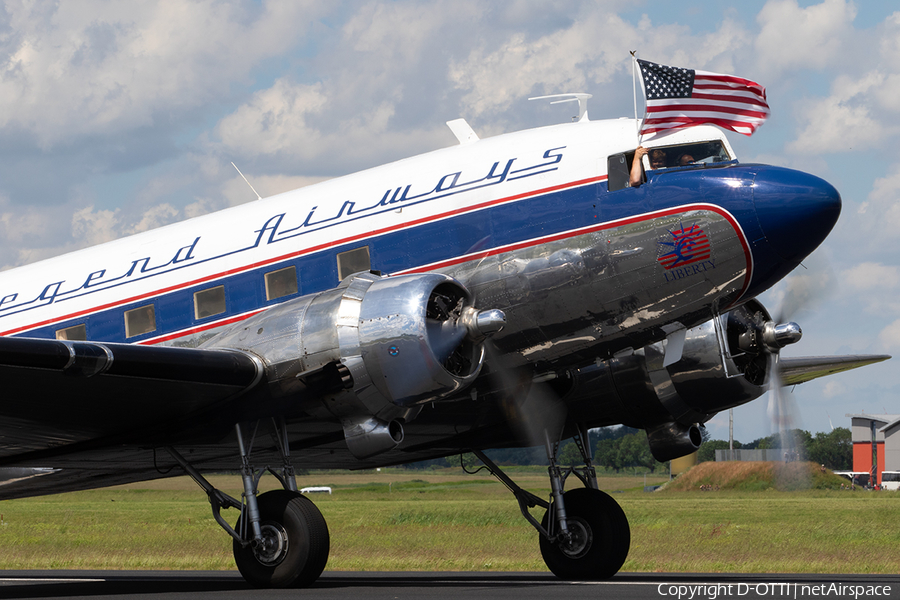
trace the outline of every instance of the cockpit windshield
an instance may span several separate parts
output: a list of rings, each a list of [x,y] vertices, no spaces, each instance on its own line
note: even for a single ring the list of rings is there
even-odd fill
[[[666,146],[655,146],[648,149],[647,157],[651,171],[666,169],[705,166],[734,160],[721,140],[706,141]],[[615,191],[629,186],[629,179],[635,152],[633,151],[608,156],[608,191]]]
[[[693,165],[726,162],[732,160],[727,151],[719,140],[698,143],[693,143],[674,146],[653,147],[649,153],[652,169],[679,167]]]

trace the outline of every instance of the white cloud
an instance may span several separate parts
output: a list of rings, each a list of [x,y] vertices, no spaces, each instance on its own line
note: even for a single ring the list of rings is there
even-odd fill
[[[825,68],[841,57],[846,42],[853,30],[852,23],[856,15],[856,9],[852,2],[841,0],[826,0],[818,4],[801,9],[796,0],[771,0],[762,9],[756,19],[761,29],[755,43],[757,61],[762,68],[775,72],[800,68]]]
[[[885,64],[900,65],[900,11],[887,16],[881,25],[882,32],[880,40],[878,40],[879,52],[881,59]]]
[[[841,273],[841,281],[846,285],[853,288],[857,291],[869,291],[875,289],[885,289],[890,290],[900,287],[900,267],[871,262],[863,262]]]
[[[58,5],[6,3],[7,34],[0,40],[0,72],[4,81],[0,89],[0,127],[26,132],[43,149],[71,141],[72,136],[96,136],[153,125],[160,118],[167,120],[222,97],[234,82],[246,80],[254,65],[265,58],[279,54],[297,42],[317,4],[312,2],[267,3],[260,9],[237,2],[138,1],[126,3],[86,0],[62,3]]]
[[[833,380],[829,380],[824,386],[823,393],[824,397],[829,398],[838,397],[847,393],[847,387],[839,381]]]
[[[123,233],[128,234],[138,233],[160,227],[178,221],[181,216],[180,212],[168,203],[164,203],[159,205],[151,207],[144,212],[139,221],[124,229]]]
[[[299,157],[312,155],[319,146],[319,132],[314,125],[315,117],[327,105],[327,99],[322,92],[322,84],[306,85],[296,85],[280,78],[272,87],[255,93],[251,100],[220,121],[217,131],[226,149],[244,155],[271,155],[286,151]]]
[[[897,256],[900,251],[900,241],[896,233],[900,228],[900,164],[896,164],[888,174],[875,179],[865,201],[857,210],[846,215],[848,230],[846,242],[853,251],[874,252],[880,257]]]
[[[72,235],[77,245],[84,247],[91,246],[110,241],[119,237],[117,211],[103,210],[94,211],[94,206],[87,206],[74,212],[72,219]]]
[[[531,94],[544,94],[585,91],[610,82],[615,75],[628,74],[632,67],[625,49],[641,48],[640,57],[673,65],[728,72],[734,71],[734,56],[752,40],[749,33],[733,19],[725,18],[712,33],[692,34],[687,26],[676,24],[654,25],[650,17],[645,14],[636,26],[610,11],[584,4],[568,26],[534,38],[524,31],[509,32],[506,36],[489,39],[474,47],[465,58],[451,61],[448,75],[450,83],[466,93],[462,99],[465,113],[475,115],[496,112]]]
[[[883,87],[886,77],[880,72],[869,72],[857,80],[845,75],[838,76],[833,82],[831,95],[824,99],[806,101],[800,117],[806,124],[794,141],[788,144],[789,153],[812,154],[833,153],[874,146],[878,146],[881,141],[896,134],[898,128],[887,125],[872,102],[875,93]]]
[[[210,150],[222,155],[245,159],[262,168],[274,169],[295,168],[299,162],[310,171],[331,174],[337,162],[360,168],[404,157],[401,149],[418,148],[425,150],[447,145],[452,137],[441,122],[435,123],[428,129],[391,127],[396,110],[396,100],[390,98],[357,107],[358,113],[348,115],[332,106],[332,100],[340,94],[339,90],[326,91],[324,84],[303,85],[279,78],[272,87],[256,92],[253,97],[219,122],[215,130],[222,144],[211,144]]]
[[[900,347],[900,319],[897,319],[882,330],[878,337],[878,345],[886,351],[892,351],[896,352]]]

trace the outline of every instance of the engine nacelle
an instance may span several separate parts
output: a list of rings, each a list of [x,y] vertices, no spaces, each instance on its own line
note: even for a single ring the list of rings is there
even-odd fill
[[[264,361],[271,393],[274,398],[300,397],[318,381],[325,379],[338,382],[324,398],[316,396],[315,401],[343,423],[349,448],[360,458],[390,449],[403,438],[399,422],[414,418],[423,403],[436,401],[460,391],[475,381],[484,361],[483,339],[502,328],[506,316],[499,310],[476,311],[466,288],[448,275],[430,274],[385,277],[372,273],[360,273],[350,276],[334,289],[292,300],[250,318],[239,327],[214,337],[205,346],[234,348],[255,353]]]
[[[579,403],[572,410],[593,424],[620,423],[647,430],[652,452],[657,459],[662,461],[692,453],[700,445],[695,425],[709,421],[717,412],[752,401],[765,393],[768,379],[768,364],[766,355],[745,350],[748,333],[761,330],[761,324],[769,321],[768,314],[759,302],[752,301],[718,318],[718,322],[711,320],[686,331],[681,359],[666,366],[666,342],[657,343],[569,373],[571,390],[566,399],[570,404]]]

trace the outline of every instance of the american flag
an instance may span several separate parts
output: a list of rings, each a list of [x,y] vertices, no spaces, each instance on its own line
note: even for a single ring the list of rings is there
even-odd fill
[[[661,65],[638,59],[646,102],[646,114],[640,131],[641,135],[649,134],[708,123],[749,136],[764,122],[770,113],[766,98],[765,88],[755,82],[735,76]]]

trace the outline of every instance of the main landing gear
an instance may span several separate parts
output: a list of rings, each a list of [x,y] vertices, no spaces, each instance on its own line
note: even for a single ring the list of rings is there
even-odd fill
[[[215,520],[234,539],[233,552],[237,566],[243,577],[254,586],[278,588],[307,586],[314,582],[324,570],[328,557],[330,545],[328,529],[323,516],[310,500],[298,492],[293,468],[290,461],[287,433],[283,422],[273,420],[275,440],[281,452],[283,464],[279,472],[268,467],[257,471],[250,465],[250,453],[258,422],[248,442],[240,424],[235,425],[241,460],[241,472],[243,483],[242,501],[237,500],[215,488],[173,448],[166,448],[179,465],[206,491]],[[284,489],[258,494],[257,488],[259,480],[267,470],[280,481]],[[220,514],[222,508],[240,508],[240,517],[233,529]]]
[[[545,445],[550,465],[548,469],[551,483],[551,499],[549,503],[516,485],[499,467],[480,451],[473,452],[499,480],[514,494],[523,515],[540,534],[539,542],[542,556],[548,568],[558,577],[568,580],[598,580],[610,578],[619,571],[627,556],[630,545],[630,529],[624,512],[612,498],[598,489],[595,470],[593,466],[586,428],[579,427],[575,440],[585,462],[585,467],[560,467],[556,460],[560,442],[552,442],[545,431]],[[586,487],[563,492],[566,477],[574,473]],[[547,509],[539,524],[529,510],[537,506]]]

